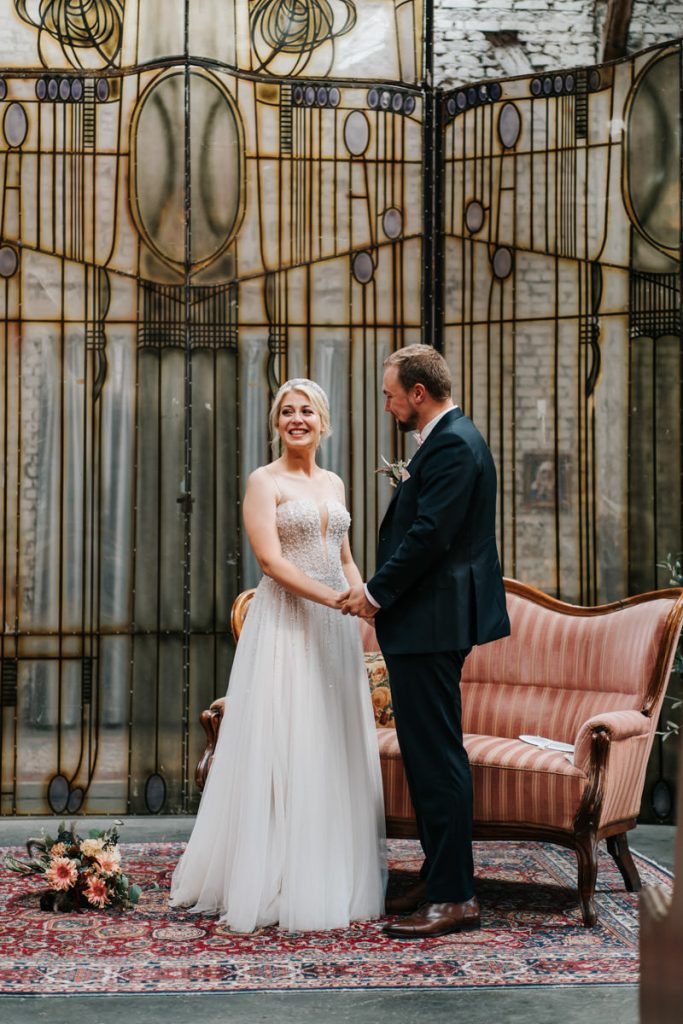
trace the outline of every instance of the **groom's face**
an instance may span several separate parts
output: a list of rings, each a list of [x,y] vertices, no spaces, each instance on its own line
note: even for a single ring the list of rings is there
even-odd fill
[[[389,366],[384,370],[383,387],[383,392],[385,400],[384,410],[393,416],[399,429],[404,432],[417,430],[419,416],[418,411],[418,405],[415,401],[415,397],[411,391],[406,391],[400,384],[397,367]]]

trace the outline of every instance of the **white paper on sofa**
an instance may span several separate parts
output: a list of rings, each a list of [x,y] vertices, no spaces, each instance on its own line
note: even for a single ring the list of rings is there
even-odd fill
[[[540,747],[570,753],[574,753],[574,745],[560,741],[554,740],[546,737],[531,735],[520,735],[519,739],[525,742]]]

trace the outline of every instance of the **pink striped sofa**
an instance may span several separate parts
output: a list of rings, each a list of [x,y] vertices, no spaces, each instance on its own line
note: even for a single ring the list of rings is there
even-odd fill
[[[472,651],[465,664],[462,682],[463,729],[473,777],[476,839],[532,839],[557,843],[576,850],[578,865],[578,889],[584,923],[590,927],[597,919],[594,903],[598,842],[605,838],[629,891],[638,891],[640,883],[625,834],[636,825],[649,755],[683,619],[683,590],[671,589],[648,593],[603,606],[581,607],[560,602],[519,581],[505,580],[512,636]],[[418,835],[394,727],[377,726],[388,833],[391,838]],[[221,719],[208,710],[201,717],[209,742],[197,769],[197,784],[203,786]],[[528,733],[575,745],[573,755],[534,746],[518,738]],[[252,591],[237,597],[232,612],[233,633],[237,639]],[[365,650],[377,650],[373,629],[363,628]]]

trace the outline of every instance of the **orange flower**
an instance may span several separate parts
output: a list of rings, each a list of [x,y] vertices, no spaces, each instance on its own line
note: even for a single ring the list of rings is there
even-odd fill
[[[52,858],[64,856],[66,850],[66,845],[61,842],[59,843],[55,843],[51,848],[49,852]]]
[[[88,883],[84,890],[84,894],[87,900],[91,905],[102,909],[109,901],[106,884],[103,879],[94,875],[89,878]]]
[[[102,873],[108,875],[115,874],[120,872],[120,855],[117,849],[110,850],[106,849],[97,855],[96,861]]]
[[[73,886],[76,881],[78,874],[77,864],[65,857],[55,857],[51,862],[50,866],[46,872],[46,878],[51,889],[56,890],[67,890]]]

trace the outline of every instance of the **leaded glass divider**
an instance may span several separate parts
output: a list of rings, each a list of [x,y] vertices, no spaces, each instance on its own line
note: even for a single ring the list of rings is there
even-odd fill
[[[376,404],[382,358],[396,346],[421,337],[423,193],[423,8],[421,0],[315,1],[319,16],[289,21],[274,16],[278,3],[216,0],[97,0],[83,8],[3,0],[1,159],[5,170],[0,268],[4,298],[2,743],[0,747],[1,813],[183,811],[197,803],[191,775],[203,741],[195,724],[200,709],[225,690],[231,654],[227,625],[230,601],[258,572],[240,532],[239,505],[243,480],[270,453],[265,420],[270,393],[286,375],[312,374],[331,392],[334,432],[321,457],[348,480],[359,557],[371,561],[376,527],[389,495],[373,474],[381,452],[392,455],[394,440]]]
[[[353,516],[353,547],[363,569],[372,569],[377,524],[390,497],[386,481],[374,474],[380,455],[404,455],[380,407],[381,363],[391,349],[424,338],[442,346],[455,374],[456,397],[487,434],[500,470],[500,539],[505,571],[569,599],[595,601],[656,585],[656,561],[681,544],[680,214],[680,43],[614,65],[442,91],[426,87],[431,58],[431,5],[420,0],[310,0],[289,21],[276,18],[282,0],[96,0],[88,7],[0,0],[0,158],[4,199],[0,215],[0,296],[4,305],[2,367],[2,669],[0,755],[1,813],[187,811],[197,803],[191,774],[202,744],[196,716],[225,687],[231,655],[226,623],[232,597],[259,574],[240,530],[239,503],[247,473],[270,456],[266,424],[269,395],[285,376],[311,374],[330,392],[334,430],[321,459],[345,478]]]
[[[505,571],[569,600],[592,604],[667,584],[656,563],[681,547],[681,179],[681,43],[677,42],[611,65],[484,84],[444,94],[441,104],[444,146],[443,217],[445,255],[444,348],[461,386],[465,408],[482,425],[496,457],[500,476],[499,535]]]

